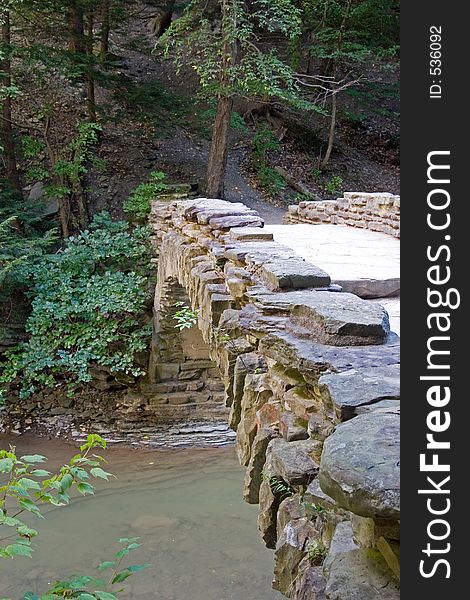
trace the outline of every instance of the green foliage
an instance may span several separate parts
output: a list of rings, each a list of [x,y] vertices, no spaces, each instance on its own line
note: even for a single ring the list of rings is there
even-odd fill
[[[175,307],[180,309],[173,315],[173,318],[176,322],[175,328],[180,331],[191,328],[197,323],[198,317],[198,312],[191,310],[189,306],[182,302],[176,302]]]
[[[274,169],[269,166],[267,160],[269,152],[280,150],[280,144],[274,133],[267,127],[262,127],[257,132],[252,141],[251,152],[251,165],[257,177],[259,185],[270,194],[274,195],[285,188],[285,182],[282,176]]]
[[[343,179],[339,176],[333,176],[325,185],[325,190],[332,195],[340,191],[343,184]]]
[[[182,16],[175,20],[159,41],[166,57],[171,57],[179,70],[187,61],[187,57],[191,55],[191,65],[198,76],[202,92],[206,97],[213,98],[218,96],[261,97],[265,99],[276,99],[306,108],[312,106],[302,100],[294,72],[274,48],[266,51],[261,43],[263,37],[279,33],[288,40],[294,40],[301,32],[301,12],[296,2],[289,0],[259,0],[255,4],[234,0],[225,0],[216,6],[199,0],[192,0],[187,6]]]
[[[88,576],[74,576],[66,580],[56,582],[46,594],[39,596],[31,592],[27,593],[22,600],[51,600],[59,598],[70,598],[80,600],[118,600],[118,595],[123,589],[121,584],[130,577],[150,567],[150,564],[136,564],[124,566],[123,561],[130,553],[142,545],[138,542],[139,538],[121,538],[118,543],[122,546],[120,550],[114,554],[113,560],[102,562],[98,567],[99,572],[109,571],[105,578]]]
[[[105,212],[94,218],[89,230],[67,240],[63,251],[46,257],[31,268],[32,285],[32,311],[26,326],[30,339],[9,352],[0,382],[19,382],[21,397],[26,397],[42,386],[53,387],[65,379],[71,394],[77,383],[90,381],[89,367],[94,364],[108,367],[113,372],[122,372],[136,376],[144,373],[135,361],[136,355],[147,347],[150,330],[144,323],[146,305],[148,301],[148,283],[150,258],[149,229],[141,227],[132,230],[125,222],[113,222]]]
[[[269,483],[272,493],[282,501],[283,500],[293,495],[294,491],[292,487],[287,483],[279,476],[271,476],[269,479]]]
[[[9,559],[19,557],[31,557],[34,549],[32,541],[37,537],[38,531],[22,521],[22,515],[30,513],[37,518],[44,518],[40,509],[48,504],[60,508],[69,504],[74,490],[83,495],[94,495],[94,480],[108,480],[113,476],[101,467],[106,461],[101,455],[94,453],[95,449],[106,449],[106,442],[99,435],[93,434],[87,436],[87,441],[80,447],[80,451],[54,474],[45,469],[46,457],[38,454],[18,456],[14,447],[7,450],[0,450],[0,474],[5,481],[0,487],[0,558]],[[75,576],[54,583],[46,593],[39,596],[33,592],[28,592],[23,596],[23,600],[51,600],[63,598],[74,598],[78,600],[117,600],[119,593],[123,591],[121,584],[133,575],[149,567],[149,564],[136,564],[125,566],[123,563],[134,550],[140,547],[139,538],[123,538],[118,541],[122,548],[114,554],[113,560],[100,563],[98,572],[108,572],[105,578],[86,576]]]
[[[308,546],[307,551],[307,557],[313,565],[318,565],[318,566],[322,564],[327,554],[327,550],[320,538],[319,540],[314,541]]]
[[[14,446],[7,450],[0,450],[0,473],[6,477],[6,481],[0,487],[0,558],[13,558],[17,556],[30,557],[33,549],[31,540],[37,536],[38,532],[24,523],[20,517],[26,512],[42,519],[41,507],[45,505],[64,506],[70,502],[70,492],[75,488],[81,495],[94,494],[94,489],[90,477],[107,479],[110,475],[99,466],[104,460],[101,456],[90,453],[96,448],[106,448],[106,442],[97,435],[89,435],[86,443],[80,447],[80,452],[76,455],[54,475],[42,467],[47,459],[41,455],[28,455],[17,457]]]
[[[124,202],[123,207],[124,211],[140,219],[145,219],[149,215],[151,207],[151,202],[160,194],[165,191],[167,186],[164,182],[166,175],[160,171],[155,171],[150,174],[148,182],[140,184]]]
[[[51,228],[50,224],[44,222],[42,215],[43,207],[33,202],[23,200],[13,191],[5,180],[0,179],[0,301],[11,292],[12,288],[24,283],[26,279],[25,266],[38,260],[57,240],[57,231]]]

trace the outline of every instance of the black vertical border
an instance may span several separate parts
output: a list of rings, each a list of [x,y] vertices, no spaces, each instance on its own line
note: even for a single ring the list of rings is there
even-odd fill
[[[469,483],[470,434],[468,427],[470,397],[465,375],[470,369],[467,346],[470,329],[466,317],[468,281],[470,274],[470,221],[466,221],[470,199],[470,98],[468,94],[470,67],[470,24],[463,11],[468,5],[451,0],[418,2],[407,0],[401,3],[401,277],[401,356],[401,451],[402,506],[401,537],[402,599],[407,600],[462,599],[470,596],[467,580],[470,569],[465,549],[469,526],[465,514],[470,495],[466,489]],[[450,579],[445,578],[446,570],[442,565],[432,577],[426,579],[419,574],[419,562],[426,557],[422,551],[428,543],[427,526],[431,518],[426,508],[426,498],[417,492],[426,485],[426,475],[419,471],[419,455],[426,450],[426,416],[431,409],[426,401],[426,385],[418,379],[426,369],[428,329],[425,318],[431,311],[427,305],[427,246],[440,246],[444,232],[434,232],[427,227],[427,195],[430,189],[426,175],[428,151],[450,150],[451,184],[447,188],[451,194],[451,227],[445,233],[451,235],[451,279],[450,286],[458,288],[461,294],[461,307],[451,311],[451,400],[448,407],[451,414],[451,427],[440,439],[450,439],[451,447],[446,454],[451,466],[450,494],[451,510],[445,517],[451,526],[450,538],[442,542],[432,542],[435,548],[444,548],[446,541],[451,544],[449,553],[433,556],[448,559],[451,568]],[[442,77],[430,76],[430,29],[432,25],[442,27]],[[429,99],[429,87],[433,79],[442,80],[442,99]],[[427,569],[433,560],[427,558]]]

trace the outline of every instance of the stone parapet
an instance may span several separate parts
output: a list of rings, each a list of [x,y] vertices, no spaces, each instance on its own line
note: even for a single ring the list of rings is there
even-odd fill
[[[284,220],[288,223],[335,224],[361,228],[384,233],[399,238],[400,236],[400,196],[386,193],[345,192],[343,197],[333,201],[303,201],[296,205],[290,205]]]

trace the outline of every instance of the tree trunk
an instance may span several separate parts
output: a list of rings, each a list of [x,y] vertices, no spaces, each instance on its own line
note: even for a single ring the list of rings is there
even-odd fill
[[[328,144],[325,156],[321,164],[320,169],[326,168],[330,158],[334,143],[335,134],[336,120],[337,104],[336,93],[334,93],[332,97],[332,105],[331,116],[330,127],[329,131]]]
[[[330,158],[334,143],[337,111],[337,103],[336,92],[334,92],[332,96],[332,108],[330,126],[327,150],[324,158],[321,164],[320,169],[326,168]],[[340,28],[337,44],[337,50],[339,56],[342,48],[345,31],[351,8],[352,0],[347,0],[346,8],[345,11]],[[333,76],[336,77],[337,71],[337,65],[335,60],[333,58]]]
[[[230,38],[229,32],[233,23],[230,12],[233,7],[229,0],[223,0],[222,7],[222,29],[225,33],[222,54],[219,82],[220,87],[217,104],[217,111],[214,123],[206,177],[205,192],[208,198],[224,198],[224,183],[228,152],[228,147],[231,115],[233,106],[233,99],[231,95],[229,75],[229,68],[236,62],[237,50],[236,42]]]
[[[93,74],[94,64],[94,18],[93,11],[90,11],[88,15],[87,22],[86,51],[88,61],[86,75],[86,101],[88,118],[90,122],[97,122],[96,110],[95,87],[94,72]]]
[[[61,232],[64,239],[69,237],[69,223],[71,215],[70,201],[68,195],[60,195],[58,199],[59,216],[59,220],[61,227]],[[46,117],[45,127],[43,136],[51,167],[51,171],[54,172],[54,168],[57,163],[57,158],[50,140],[49,131],[50,133],[50,118]],[[63,189],[66,185],[64,179],[59,175],[55,174],[52,178],[55,185]]]
[[[162,12],[156,17],[153,26],[154,32],[157,38],[162,36],[167,30],[171,25],[175,4],[175,0],[168,0],[162,8]]]
[[[110,4],[111,0],[103,0],[102,7],[102,23],[100,35],[100,56],[101,60],[106,60],[109,53],[109,46],[110,24]]]
[[[208,162],[205,192],[208,198],[223,198],[224,194],[224,182],[228,152],[228,146],[230,127],[230,122],[233,103],[232,98],[219,97],[217,107],[217,112],[214,124]]]
[[[69,23],[69,49],[78,54],[84,54],[85,52],[84,18],[83,8],[74,2],[72,2],[70,8],[68,17]]]
[[[7,178],[14,190],[21,194],[22,190],[18,171],[12,125],[12,105],[11,98],[7,95],[3,101],[2,106],[2,142],[6,174]],[[2,27],[2,45],[4,52],[4,58],[0,65],[0,70],[2,73],[0,80],[3,87],[8,88],[11,86],[11,61],[9,57],[11,39],[10,20],[9,10],[4,13],[4,21]]]

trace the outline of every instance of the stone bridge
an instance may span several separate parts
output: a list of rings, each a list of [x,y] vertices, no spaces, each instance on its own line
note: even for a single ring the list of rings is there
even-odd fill
[[[329,274],[295,254],[291,249],[274,241],[258,214],[242,204],[201,198],[174,201],[156,200],[151,215],[158,266],[158,281],[155,296],[155,323],[151,357],[148,408],[171,420],[227,418],[235,433],[238,458],[246,468],[244,495],[247,502],[259,505],[259,528],[265,544],[275,549],[274,588],[296,600],[366,600],[399,599],[399,339],[389,331],[389,317],[383,306],[346,292],[331,283]],[[174,314],[186,305],[197,314],[197,325],[177,333]]]

